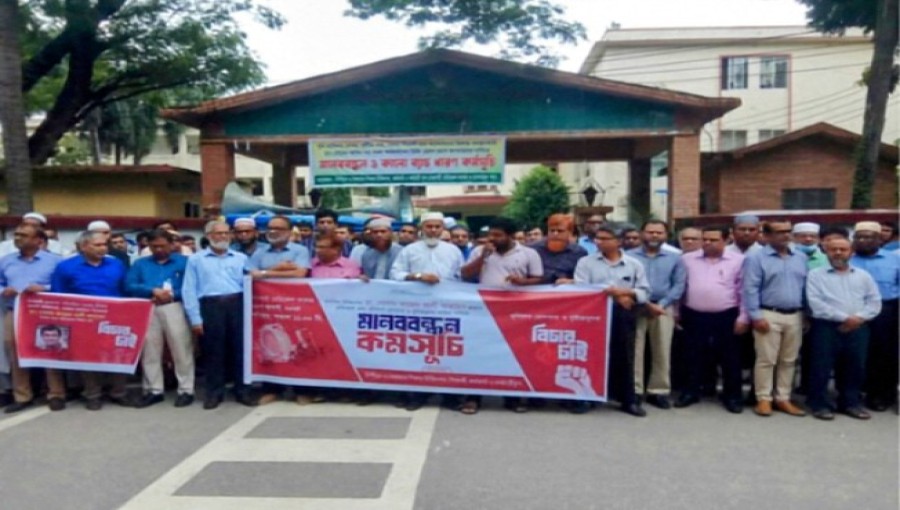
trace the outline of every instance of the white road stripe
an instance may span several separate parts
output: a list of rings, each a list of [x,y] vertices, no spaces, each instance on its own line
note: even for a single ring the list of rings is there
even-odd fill
[[[128,510],[205,510],[251,510],[256,508],[268,510],[293,509],[338,510],[404,510],[413,508],[416,492],[439,411],[433,407],[426,407],[412,413],[388,406],[361,407],[344,404],[329,404],[298,406],[288,403],[274,403],[254,410],[151,484],[120,508]],[[242,462],[344,462],[351,463],[378,462],[393,463],[380,498],[274,498],[191,496],[174,496],[175,492],[214,461]],[[405,439],[274,439],[244,438],[248,433],[271,417],[356,418],[411,418]]]
[[[26,411],[24,411],[17,415],[0,420],[0,432],[32,420],[51,412],[46,406],[42,406]]]

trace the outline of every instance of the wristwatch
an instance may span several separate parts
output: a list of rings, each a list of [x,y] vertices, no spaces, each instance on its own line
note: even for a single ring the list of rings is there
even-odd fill
[[[415,280],[421,280],[422,276],[422,273],[416,273],[413,275]]]

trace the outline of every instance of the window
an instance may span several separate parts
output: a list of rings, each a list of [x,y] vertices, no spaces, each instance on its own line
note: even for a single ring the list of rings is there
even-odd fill
[[[199,218],[201,210],[199,204],[192,202],[183,202],[183,217],[188,218]]]
[[[783,135],[787,132],[785,130],[777,129],[761,129],[758,133],[758,141],[761,142]]]
[[[743,130],[722,130],[720,133],[720,151],[728,151],[743,147],[747,145],[747,131]]]
[[[767,57],[761,57],[760,62],[760,88],[764,89],[779,88],[786,88],[787,76],[787,57],[781,56],[771,56]]]
[[[244,179],[241,179],[253,196],[264,196],[264,188],[263,179],[259,178],[248,178]]]
[[[303,196],[307,194],[306,183],[305,178],[297,178],[295,181],[295,192],[297,196]]]
[[[426,196],[426,186],[407,186],[410,196],[417,196],[422,197]]]
[[[807,189],[788,189],[782,190],[782,208],[786,210],[811,209],[835,209],[835,198],[836,190],[833,188],[809,188]]]
[[[497,191],[497,185],[467,185],[464,189],[464,193],[473,193],[484,192]]]
[[[187,153],[195,155],[200,153],[200,139],[199,134],[189,134],[185,135],[186,141],[186,145]]]
[[[743,89],[747,89],[748,85],[748,59],[745,57],[729,57],[721,59],[721,73],[722,79],[721,88],[724,90]]]

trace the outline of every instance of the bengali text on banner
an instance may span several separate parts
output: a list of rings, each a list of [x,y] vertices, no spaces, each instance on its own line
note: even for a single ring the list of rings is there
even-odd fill
[[[573,286],[548,286],[489,289],[466,283],[446,282],[431,286],[415,282],[339,280],[249,280],[245,297],[245,353],[245,380],[297,385],[534,397],[605,401],[607,396],[607,371],[610,301],[597,288]]]
[[[15,319],[16,345],[20,365],[24,367],[40,367],[133,374],[139,359],[152,314],[152,303],[145,299],[95,297],[79,295],[47,293],[25,293],[17,298]]]

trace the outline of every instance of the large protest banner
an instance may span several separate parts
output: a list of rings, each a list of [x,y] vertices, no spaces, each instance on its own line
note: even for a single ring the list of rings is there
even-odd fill
[[[309,141],[309,167],[313,186],[319,187],[342,186],[371,186],[449,184],[498,184],[503,182],[503,170],[505,166],[505,138],[495,136],[427,136],[416,137],[313,139]]]
[[[245,380],[297,385],[536,397],[605,401],[607,396],[607,370],[610,300],[596,288],[569,286],[546,286],[510,289],[486,289],[470,284],[447,282],[435,285],[407,282],[340,280],[256,280],[246,286],[253,291],[245,294],[245,353]]]
[[[151,319],[152,303],[145,299],[107,298],[68,294],[40,293],[30,293],[19,295],[16,305],[15,327],[19,362],[22,367],[41,367],[131,374],[135,371]]]

